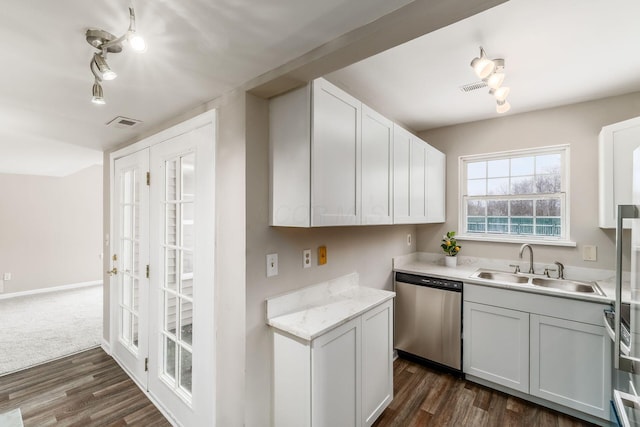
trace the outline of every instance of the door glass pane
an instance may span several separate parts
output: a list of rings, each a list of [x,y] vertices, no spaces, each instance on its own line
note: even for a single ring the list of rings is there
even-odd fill
[[[166,168],[166,186],[165,191],[167,201],[177,201],[177,182],[176,169],[177,165],[175,160],[165,162]]]
[[[192,356],[191,352],[186,349],[181,347],[180,350],[181,355],[180,360],[180,386],[185,390],[190,393],[192,388]]]
[[[122,281],[123,282],[122,289],[122,297],[121,302],[123,306],[127,308],[131,308],[133,304],[132,303],[132,285],[131,276],[127,275],[128,274],[123,274]]]
[[[132,222],[133,217],[132,214],[132,205],[123,205],[123,215],[122,220],[123,218],[122,229],[122,237],[127,238],[131,238],[132,236],[133,225]]]
[[[166,207],[166,225],[165,242],[167,245],[171,245],[175,246],[177,243],[177,204],[173,203],[168,203]]]
[[[185,299],[181,299],[181,319],[180,323],[181,327],[181,333],[180,340],[185,343],[191,345],[192,343],[192,325],[193,305],[191,301]]]
[[[169,333],[174,335],[176,334],[177,316],[177,298],[174,294],[166,292],[165,295],[165,331]]]
[[[138,316],[136,315],[132,315],[132,333],[133,337],[132,342],[134,347],[138,348],[138,324],[139,326],[138,320]]]
[[[132,263],[133,265],[133,254],[132,241],[127,239],[122,242],[122,270],[128,273],[132,273],[133,268]]]
[[[165,362],[163,371],[171,380],[175,381],[175,373],[176,351],[176,342],[168,337],[165,337],[164,356]]]
[[[131,343],[131,315],[129,311],[121,307],[121,337],[126,344]]]
[[[193,200],[195,192],[195,154],[192,153],[188,155],[181,158],[181,167],[182,195],[181,199],[184,201]]]
[[[122,203],[129,204],[133,201],[132,197],[133,179],[133,174],[131,170],[123,172],[122,179]]]
[[[176,290],[176,284],[177,262],[177,249],[168,248],[164,250],[166,254],[165,265],[165,288],[173,290]]]
[[[136,315],[139,311],[139,285],[138,280],[137,278],[133,278],[133,303],[132,307],[135,314],[136,312]]]

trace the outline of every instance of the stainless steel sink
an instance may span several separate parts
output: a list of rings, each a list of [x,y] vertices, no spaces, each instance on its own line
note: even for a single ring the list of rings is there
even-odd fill
[[[516,283],[524,284],[529,282],[529,278],[525,276],[522,276],[515,274],[501,272],[489,271],[481,271],[473,274],[474,277],[481,279],[492,280],[501,282]]]
[[[601,296],[606,296],[605,294],[595,282],[586,282],[563,279],[556,279],[544,277],[536,277],[532,275],[521,273],[516,273],[488,270],[479,269],[470,276],[474,278],[494,281],[499,283],[518,284],[525,284],[568,292],[593,294]]]
[[[596,283],[582,282],[561,279],[541,278],[531,278],[531,284],[538,286],[557,289],[565,291],[581,293],[594,293],[603,296],[605,295]]]

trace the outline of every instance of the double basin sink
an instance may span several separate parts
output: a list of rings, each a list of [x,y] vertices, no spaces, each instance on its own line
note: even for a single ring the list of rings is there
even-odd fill
[[[470,276],[472,278],[483,279],[499,283],[531,285],[543,288],[548,288],[568,292],[583,294],[593,294],[601,296],[607,296],[595,282],[588,282],[542,277],[520,273],[514,273],[480,269]]]

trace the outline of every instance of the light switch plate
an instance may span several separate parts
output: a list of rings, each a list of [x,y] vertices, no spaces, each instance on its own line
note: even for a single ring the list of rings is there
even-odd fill
[[[278,254],[268,254],[266,257],[266,273],[267,277],[271,277],[279,275],[278,274]]]
[[[596,261],[597,259],[597,246],[593,245],[584,245],[582,250],[583,256],[583,260],[588,261]]]

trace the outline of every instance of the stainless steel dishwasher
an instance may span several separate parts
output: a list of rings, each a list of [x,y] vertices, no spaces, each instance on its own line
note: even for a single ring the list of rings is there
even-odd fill
[[[456,373],[462,373],[462,299],[463,283],[456,281],[397,272],[395,276],[395,324],[394,345],[400,356],[407,357],[439,366]]]

